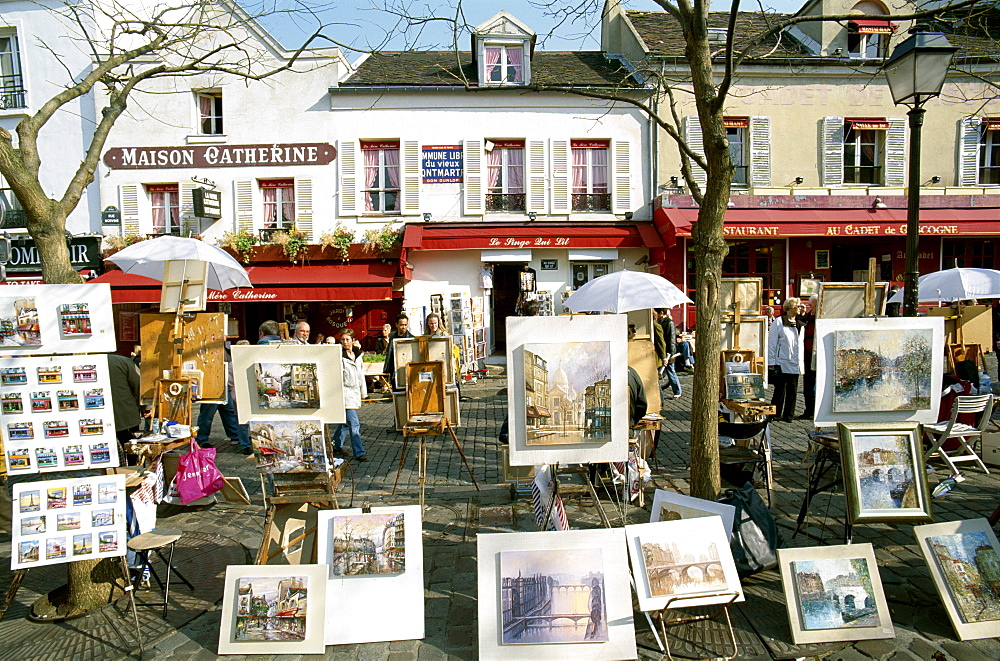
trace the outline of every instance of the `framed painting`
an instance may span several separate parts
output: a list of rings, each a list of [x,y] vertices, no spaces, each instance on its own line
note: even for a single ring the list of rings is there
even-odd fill
[[[328,466],[323,420],[316,418],[294,418],[281,420],[273,419],[258,420],[252,419],[249,423],[249,434],[258,466],[258,471],[262,473],[290,473],[327,472]]]
[[[477,541],[478,557],[479,659],[529,658],[534,659],[637,659],[624,539],[625,531],[621,529],[602,529],[547,532],[480,534]],[[546,601],[552,605],[548,611],[537,607]]]
[[[409,338],[393,340],[396,373],[394,382],[401,384],[406,382],[405,367],[407,363],[412,362],[443,361],[444,365],[446,383],[454,383],[455,379],[452,343],[452,337],[431,337],[429,338]],[[462,324],[451,327],[453,335],[466,335],[462,330]],[[426,342],[426,355],[421,355],[422,342]]]
[[[807,301],[813,295],[818,295],[820,290],[821,284],[825,279],[825,275],[809,274],[800,274],[798,277],[798,284],[797,289],[799,298]]]
[[[721,516],[700,517],[624,526],[636,585],[640,610],[647,611],[668,608],[682,608],[723,603],[745,600]]]
[[[930,496],[928,490],[921,446],[920,427],[917,423],[840,423],[838,427],[849,522],[924,522],[932,520]]]
[[[237,407],[240,423],[248,423],[252,418],[256,420],[322,419],[324,423],[342,423],[345,419],[345,413],[342,388],[342,371],[340,367],[341,349],[339,345],[312,345],[276,344],[269,345],[232,346],[232,355]]]
[[[727,538],[731,538],[735,514],[735,506],[693,497],[660,489],[654,492],[653,503],[650,518],[650,523],[716,516],[721,516],[724,529],[727,533]]]
[[[998,560],[1000,545],[988,521],[984,518],[918,526],[914,527],[914,534],[949,618],[960,640],[968,640],[995,637],[1000,629],[1000,595],[996,588]]]
[[[893,638],[894,632],[872,545],[868,543],[860,544],[786,549],[778,549],[777,553],[793,642],[797,645],[814,643]]]
[[[328,567],[322,565],[232,565],[226,568],[218,654],[322,654],[325,650],[324,633]]]

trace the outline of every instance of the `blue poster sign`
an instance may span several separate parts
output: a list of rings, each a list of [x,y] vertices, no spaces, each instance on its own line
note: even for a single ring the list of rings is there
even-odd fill
[[[450,145],[445,146],[437,145],[435,146],[424,146],[422,158],[423,183],[462,183],[462,146]]]

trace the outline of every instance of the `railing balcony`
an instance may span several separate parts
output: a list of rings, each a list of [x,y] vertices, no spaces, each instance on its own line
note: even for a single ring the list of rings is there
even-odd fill
[[[21,228],[25,227],[26,219],[26,213],[21,207],[20,203],[14,195],[12,189],[0,188],[0,207],[3,211],[3,221],[0,225],[1,229]]]
[[[0,109],[23,108],[27,106],[26,99],[27,96],[21,75],[7,75],[5,76],[0,76]]]
[[[488,193],[486,196],[486,210],[490,212],[509,212],[516,211],[523,212],[526,208],[526,194],[514,194]]]
[[[597,212],[608,212],[611,208],[611,196],[608,192],[604,194],[572,194],[572,211]]]
[[[844,169],[844,184],[858,184],[879,185],[883,185],[882,166],[846,166]]]

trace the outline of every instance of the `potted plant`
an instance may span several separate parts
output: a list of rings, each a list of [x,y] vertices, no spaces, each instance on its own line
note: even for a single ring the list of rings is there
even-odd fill
[[[249,263],[250,255],[254,247],[258,242],[258,237],[251,231],[245,228],[241,228],[236,232],[224,232],[218,240],[218,245],[230,248],[237,253],[243,263]]]

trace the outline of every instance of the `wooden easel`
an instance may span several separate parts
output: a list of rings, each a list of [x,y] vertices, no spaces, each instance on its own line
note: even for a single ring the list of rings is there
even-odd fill
[[[730,597],[729,601],[721,604],[719,609],[713,613],[676,619],[671,619],[668,613],[674,603],[697,598],[703,598],[707,595],[687,596],[679,596],[670,598],[662,609],[656,612],[656,616],[659,621],[668,659],[673,660],[670,648],[669,639],[666,632],[667,627],[713,619],[724,614],[733,650],[732,655],[725,657],[715,657],[730,661],[739,655],[738,646],[728,610],[729,606],[739,597],[739,592],[725,592],[706,596]]]
[[[316,526],[309,528],[284,544],[272,544],[273,534],[277,527],[277,522],[294,508],[299,508],[305,503],[316,509],[340,509],[335,492],[342,478],[342,468],[338,467],[326,473],[294,473],[288,474],[270,473],[273,489],[272,495],[267,496],[266,478],[264,473],[260,474],[262,491],[267,509],[262,539],[254,563],[264,566],[296,544],[303,542],[311,535],[316,536]],[[315,553],[315,545],[303,565],[313,561]]]

